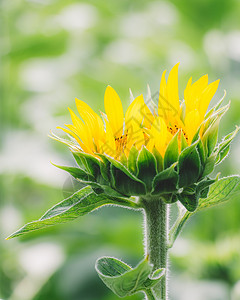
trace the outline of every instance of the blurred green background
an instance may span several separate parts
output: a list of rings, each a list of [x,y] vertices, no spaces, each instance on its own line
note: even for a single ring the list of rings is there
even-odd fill
[[[70,122],[67,106],[76,111],[74,97],[85,101],[97,111],[103,110],[103,97],[105,88],[109,84],[115,88],[124,103],[125,109],[129,101],[129,87],[135,96],[147,93],[147,83],[157,93],[162,72],[180,61],[180,97],[183,98],[183,89],[191,75],[194,81],[207,72],[211,81],[221,78],[221,83],[213,103],[227,90],[226,102],[231,99],[231,108],[221,125],[221,135],[232,131],[235,124],[240,124],[240,0],[152,1],[117,1],[97,0],[93,1],[61,0],[0,0],[0,7],[0,300],[111,300],[118,299],[103,284],[95,273],[94,266],[95,261],[101,254],[119,257],[133,266],[143,257],[142,217],[140,213],[113,207],[101,209],[72,223],[30,234],[23,238],[5,241],[4,238],[25,223],[40,217],[46,210],[76,189],[78,185],[63,172],[51,165],[50,161],[60,164],[73,164],[70,152],[66,147],[48,138],[50,129],[59,134],[55,127]],[[240,198],[226,204],[203,212],[193,217],[187,224],[170,254],[171,268],[169,291],[171,300],[240,300]],[[216,171],[226,175],[240,173],[240,145],[238,137],[232,147],[231,154]],[[143,299],[142,294],[127,298],[132,300]]]

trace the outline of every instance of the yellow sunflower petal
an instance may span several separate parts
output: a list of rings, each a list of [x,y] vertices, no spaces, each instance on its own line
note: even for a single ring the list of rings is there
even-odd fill
[[[197,130],[201,123],[200,115],[198,110],[196,109],[194,110],[193,110],[187,114],[186,113],[185,122],[185,131],[187,135],[188,143],[192,143],[191,142]]]
[[[203,120],[210,102],[217,90],[219,83],[220,80],[216,80],[208,85],[204,90],[199,101],[200,105],[199,106],[200,118]]]
[[[179,109],[179,102],[178,83],[178,71],[179,63],[172,68],[172,69],[169,74],[167,82],[167,96],[170,108],[173,110],[173,114],[177,114],[175,112],[177,111],[178,113]]]
[[[164,156],[164,155],[166,148],[167,135],[168,135],[167,127],[162,117],[157,117],[155,118],[150,131],[150,135],[149,139],[154,141],[154,145],[161,155]],[[153,148],[153,144],[151,141],[148,147]],[[150,150],[149,148],[150,152],[152,149]]]
[[[128,128],[132,126],[133,123],[135,123],[140,127],[141,123],[142,125],[143,120],[146,116],[145,115],[146,109],[146,105],[144,101],[143,95],[140,95],[131,103],[125,115],[125,127],[127,131],[128,129]]]
[[[159,99],[158,106],[158,115],[163,118],[166,119],[167,119],[168,115],[167,110],[165,109],[167,102],[168,104],[167,97],[167,87],[165,75],[166,74],[166,70],[165,70],[162,75],[160,85]]]
[[[104,103],[105,109],[109,123],[112,129],[113,133],[115,137],[121,137],[123,133],[123,125],[124,117],[122,104],[120,99],[118,95],[114,89],[110,86],[109,85],[106,89],[104,97]]]

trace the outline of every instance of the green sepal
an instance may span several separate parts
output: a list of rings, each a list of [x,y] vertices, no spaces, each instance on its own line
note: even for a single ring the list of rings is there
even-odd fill
[[[160,172],[163,170],[163,158],[161,154],[159,152],[154,146],[152,152],[157,162],[157,171]]]
[[[146,193],[146,188],[144,183],[137,178],[132,174],[128,174],[121,169],[123,168],[119,168],[115,167],[112,163],[110,167],[112,178],[111,184],[117,191],[126,196],[143,195],[147,194]]]
[[[217,119],[219,119],[219,121],[228,110],[230,106],[230,101],[228,104],[215,110],[214,111],[209,117],[205,118],[203,125],[203,130],[202,134],[204,135],[207,130],[214,124]]]
[[[80,168],[84,170],[88,170],[87,164],[85,158],[76,154],[79,152],[76,152],[72,151],[72,153],[76,162]]]
[[[67,166],[63,166],[57,165],[52,163],[54,166],[58,168],[68,172],[69,174],[75,178],[80,180],[84,182],[94,182],[95,180],[95,178],[90,174],[83,170],[79,168]]]
[[[129,153],[128,159],[127,166],[131,173],[135,175],[137,174],[137,163],[136,165],[137,159],[139,152],[135,146],[132,146],[132,147]]]
[[[139,179],[133,174],[123,165],[118,161],[117,161],[110,157],[105,155],[105,156],[111,164],[110,166],[111,180],[111,184],[116,190],[124,195],[130,196],[139,195],[145,195],[146,193],[146,187],[144,183],[144,182]]]
[[[177,193],[171,193],[169,194],[161,195],[161,197],[165,203],[170,204],[172,204],[178,201]]]
[[[197,184],[196,189],[196,194],[197,194],[199,198],[207,198],[210,186],[212,184],[217,180],[215,179],[207,179],[203,180]]]
[[[153,181],[153,186],[151,194],[154,195],[163,194],[167,194],[172,193],[177,191],[177,187],[178,175],[175,169],[176,169],[176,163],[170,167],[164,170],[156,175]]]
[[[127,161],[128,163],[127,158],[127,157],[125,153],[123,151],[120,156],[120,161],[123,165],[127,167]]]
[[[184,135],[182,131],[181,132],[181,151],[182,151],[189,146],[188,145],[188,144]]]
[[[226,95],[226,91],[224,89],[224,94],[223,96],[217,103],[214,107],[212,107],[206,115],[205,117],[206,119],[210,117],[214,112],[218,110],[223,102],[224,99]]]
[[[196,147],[198,142],[195,142],[197,143],[193,144],[187,148],[182,151],[179,157],[178,170],[179,176],[178,187],[180,188],[188,186],[194,183],[198,180],[200,173],[201,168],[201,164],[199,154]]]
[[[232,141],[237,134],[240,128],[237,126],[235,130],[227,135],[223,138],[222,142],[219,143],[215,151],[217,154],[216,160],[216,164],[220,164],[218,163],[222,162],[229,152],[230,148],[230,145]]]
[[[177,195],[178,199],[182,204],[188,211],[192,212],[196,210],[198,206],[199,195],[194,191],[193,192],[187,188],[182,192],[183,193]]]
[[[95,266],[97,272],[99,276],[108,288],[109,288],[119,297],[123,297],[130,296],[136,293],[141,291],[145,291],[151,288],[160,281],[164,274],[164,269],[159,269],[154,272],[152,278],[150,275],[152,271],[153,266],[149,264],[148,260],[146,259],[139,263],[135,268],[131,268],[130,266],[123,262],[115,258],[109,257],[103,257],[98,259]]]
[[[164,156],[164,169],[166,169],[170,167],[173,163],[177,162],[179,154],[178,143],[178,138],[179,132],[177,132],[171,140],[168,145]]]
[[[109,161],[105,156],[105,155],[97,153],[99,154],[97,154],[102,160],[102,162],[100,164],[100,171],[102,176],[104,180],[110,183],[111,177],[110,171],[110,167],[111,163]]]
[[[100,159],[97,158],[90,154],[85,153],[81,152],[75,152],[74,154],[75,160],[77,156],[78,157],[80,158],[78,159],[82,159],[82,163],[85,164],[87,171],[95,177],[99,176],[100,172],[100,163],[101,163]]]
[[[209,157],[212,153],[217,143],[218,135],[218,131],[220,119],[218,116],[208,128],[204,134],[203,133],[202,139],[204,147],[205,152],[207,157]]]
[[[147,148],[143,146],[138,156],[137,163],[137,168],[138,172],[137,173],[137,177],[141,180],[146,184],[147,192],[150,192],[152,189],[152,181],[155,176],[156,176],[157,172],[157,163],[155,158],[151,152],[146,149]]]
[[[240,194],[240,176],[236,175],[232,175],[234,176],[225,177],[220,179],[211,185],[210,186],[207,198],[201,198],[199,201],[199,205],[198,210],[208,208],[227,201],[229,200],[233,200],[235,198],[239,198]]]
[[[202,124],[198,127],[198,128],[191,142],[191,145],[198,141],[200,138],[200,132]]]
[[[90,186],[86,186],[66,199],[60,202],[47,211],[39,220],[31,222],[25,225],[14,233],[10,235],[7,239],[23,235],[32,231],[40,229],[54,225],[71,221],[92,211],[102,206],[111,204],[134,209],[140,208],[137,203],[125,198],[121,197],[111,197],[107,195],[103,194],[98,195],[94,192]]]
[[[203,178],[213,172],[216,162],[216,154],[212,154],[211,156],[207,158],[205,164],[204,169],[202,175]]]

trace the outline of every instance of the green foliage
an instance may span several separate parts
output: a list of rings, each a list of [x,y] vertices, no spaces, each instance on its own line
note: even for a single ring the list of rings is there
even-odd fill
[[[54,206],[45,213],[39,220],[31,222],[27,224],[12,234],[6,239],[8,239],[22,235],[32,231],[41,229],[49,226],[67,222],[71,221],[92,211],[104,205],[108,205],[109,204],[113,205],[117,205],[134,208],[138,208],[137,204],[130,200],[123,198],[111,197],[104,194],[97,195],[92,189],[91,187],[87,186],[75,193],[73,195]]]
[[[152,267],[149,263],[147,259],[143,260],[136,268],[132,268],[126,264],[119,260],[115,258],[107,257],[101,257],[96,263],[96,270],[99,276],[103,281],[116,295],[120,297],[124,297],[132,295],[140,291],[146,291],[150,289],[161,280],[164,275],[164,269],[155,270],[154,274],[151,276],[152,271]]]
[[[208,197],[206,198],[201,198],[199,202],[199,205],[198,210],[202,210],[202,209],[211,207],[229,200],[234,197],[238,196],[239,198],[240,194],[240,177],[236,175],[235,176],[231,176],[223,178],[217,181],[211,185],[209,190]]]

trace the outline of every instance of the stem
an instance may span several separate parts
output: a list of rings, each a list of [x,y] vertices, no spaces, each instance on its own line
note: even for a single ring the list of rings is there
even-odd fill
[[[145,293],[147,297],[148,300],[156,300],[151,290],[149,289],[145,291]]]
[[[165,268],[165,274],[161,281],[156,285],[155,285],[153,289],[156,296],[156,300],[167,300],[167,268],[168,234],[168,208],[166,203],[161,199],[155,199],[142,199],[143,204],[145,213],[145,228],[146,250],[146,255],[149,255],[149,261],[153,266],[153,271],[160,268]]]

